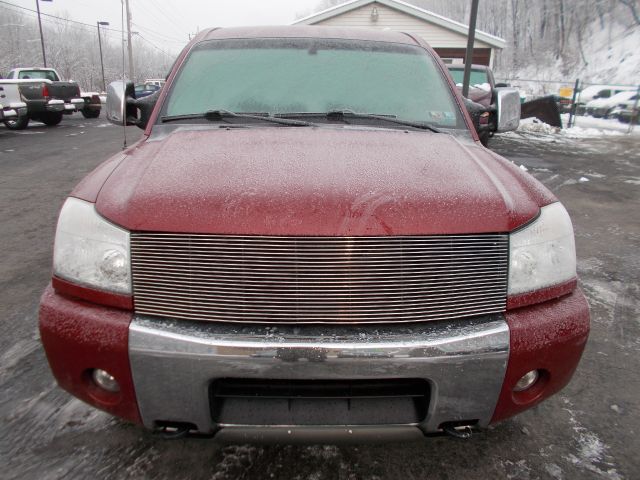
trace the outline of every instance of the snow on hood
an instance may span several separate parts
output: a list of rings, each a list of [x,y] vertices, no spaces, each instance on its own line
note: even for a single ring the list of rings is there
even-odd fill
[[[144,142],[116,167],[101,188],[97,201],[97,211],[113,222],[131,230],[254,235],[316,235],[337,236],[489,233],[510,231],[536,216],[540,206],[555,201],[554,197],[531,177],[506,160],[471,142],[463,143],[450,134],[396,130],[332,128],[285,128],[178,130],[160,140]]]

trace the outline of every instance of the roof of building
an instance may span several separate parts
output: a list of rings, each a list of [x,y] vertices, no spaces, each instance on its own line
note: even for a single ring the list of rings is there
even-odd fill
[[[327,9],[296,21],[295,24],[302,24],[311,25],[373,3],[378,3],[402,12],[425,21],[461,34],[467,37],[469,28],[468,26],[448,18],[410,4],[400,0],[352,0],[345,3]],[[477,30],[475,38],[493,47],[503,49],[506,45],[505,39]]]

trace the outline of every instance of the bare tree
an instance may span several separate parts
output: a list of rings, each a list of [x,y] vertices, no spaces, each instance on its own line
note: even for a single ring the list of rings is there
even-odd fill
[[[83,90],[102,90],[102,81],[96,28],[82,25],[63,19],[48,19],[42,23],[46,42],[47,62],[59,72],[64,79],[71,79],[78,82]],[[32,16],[6,8],[0,8],[0,43],[3,53],[0,57],[0,74],[5,74],[11,69],[17,67],[42,66],[42,57],[37,22]],[[162,51],[159,47],[151,44],[142,37],[138,37],[134,41],[137,81],[153,77],[165,77],[176,55]],[[122,77],[122,54],[120,33],[112,30],[103,30],[103,52],[106,83]]]
[[[634,20],[637,25],[640,25],[640,17],[638,13],[639,8],[640,9],[638,0],[619,0],[620,3],[627,7],[630,11]]]

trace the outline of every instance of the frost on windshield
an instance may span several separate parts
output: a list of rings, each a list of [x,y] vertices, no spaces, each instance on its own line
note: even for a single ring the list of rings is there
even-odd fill
[[[221,40],[205,42],[192,53],[183,67],[167,102],[166,115],[181,115],[221,109],[247,113],[320,113],[339,110],[386,115],[405,120],[434,123],[451,128],[462,126],[459,112],[452,95],[433,59],[422,49],[413,46],[375,42],[305,39],[257,39],[253,40]]]

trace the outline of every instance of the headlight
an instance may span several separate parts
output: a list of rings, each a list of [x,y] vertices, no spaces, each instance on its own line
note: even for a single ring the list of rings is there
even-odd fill
[[[570,280],[576,277],[576,262],[574,237],[572,223],[566,210],[559,202],[542,207],[540,215],[534,222],[510,236],[510,261],[508,294],[517,294],[527,292],[559,284]]]
[[[129,258],[129,232],[112,224],[97,214],[93,204],[74,198],[68,198],[62,208],[58,221],[55,240],[53,266],[55,275],[68,281],[102,290],[125,294],[131,294],[131,280]]]

